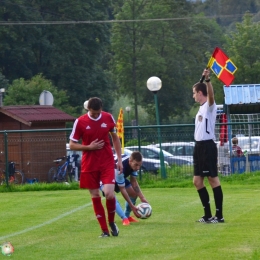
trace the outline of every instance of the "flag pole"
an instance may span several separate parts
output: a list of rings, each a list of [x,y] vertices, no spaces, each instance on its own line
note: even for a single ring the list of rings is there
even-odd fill
[[[121,145],[122,147],[121,146],[122,150],[122,154],[124,154],[124,132],[122,136],[122,141]]]

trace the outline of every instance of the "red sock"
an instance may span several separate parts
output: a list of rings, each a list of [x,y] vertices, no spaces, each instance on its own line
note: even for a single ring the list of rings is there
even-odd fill
[[[108,226],[107,226],[105,213],[104,208],[101,202],[101,197],[94,197],[96,198],[92,198],[92,202],[94,210],[94,212],[101,228],[103,232],[109,232],[108,230]]]
[[[114,198],[110,200],[106,200],[106,204],[108,215],[108,222],[110,223],[114,222],[115,217],[116,205],[116,201],[115,196]]]

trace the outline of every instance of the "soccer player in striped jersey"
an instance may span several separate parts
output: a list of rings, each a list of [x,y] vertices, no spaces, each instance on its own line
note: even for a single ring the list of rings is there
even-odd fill
[[[102,100],[96,97],[89,99],[87,105],[88,112],[75,120],[70,137],[70,149],[83,151],[80,179],[80,188],[89,190],[95,214],[102,231],[101,237],[106,237],[110,236],[110,232],[114,236],[118,236],[119,230],[114,220],[115,216],[116,203],[114,190],[115,186],[114,161],[113,153],[111,148],[109,135],[109,133],[112,139],[114,148],[118,158],[117,168],[120,173],[123,169],[121,154],[121,144],[116,132],[116,123],[112,115],[109,113],[102,111]],[[102,182],[104,186],[104,191],[106,198],[106,205],[108,217],[108,222],[111,229],[109,233],[104,207],[101,202],[100,189],[100,182]],[[81,139],[82,144],[78,143]]]
[[[193,182],[197,190],[204,209],[204,216],[199,219],[198,222],[209,223],[224,223],[223,212],[223,193],[218,175],[217,164],[217,148],[215,142],[215,126],[217,107],[214,98],[213,86],[210,81],[210,73],[209,69],[205,69],[202,74],[205,79],[205,83],[198,82],[193,87],[193,99],[201,105],[195,119],[195,127],[194,138],[196,142],[193,156],[194,164],[194,173]],[[206,177],[213,191],[214,198],[215,200],[216,212],[214,216],[212,216],[210,204],[210,200],[208,192],[204,182],[204,177]]]

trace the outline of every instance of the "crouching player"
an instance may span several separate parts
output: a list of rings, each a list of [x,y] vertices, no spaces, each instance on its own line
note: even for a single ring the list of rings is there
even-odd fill
[[[118,194],[120,191],[125,200],[125,217],[127,217],[123,219],[123,225],[127,225],[131,222],[139,222],[134,217],[130,216],[131,210],[138,219],[141,216],[137,213],[137,209],[135,206],[138,196],[142,202],[148,203],[139,186],[137,179],[138,175],[138,171],[139,171],[142,165],[142,154],[138,151],[134,151],[130,156],[122,155],[123,172],[121,173],[115,167],[115,180],[116,178],[115,190]],[[117,213],[118,211],[118,203],[117,202]]]
[[[128,225],[132,222],[137,222],[139,221],[130,215],[132,210],[134,214],[138,219],[140,216],[137,212],[137,208],[135,206],[137,198],[138,196],[142,202],[149,203],[144,196],[139,186],[137,179],[138,173],[136,173],[140,170],[142,163],[142,154],[137,151],[131,154],[130,156],[126,155],[122,155],[123,172],[118,171],[116,166],[117,160],[115,158],[115,177],[116,181],[115,186],[115,192],[117,193],[121,192],[121,193],[125,200],[125,210],[124,212],[117,198],[116,201],[116,212],[122,220],[123,225]],[[105,196],[103,187],[102,182],[100,188],[104,196]]]

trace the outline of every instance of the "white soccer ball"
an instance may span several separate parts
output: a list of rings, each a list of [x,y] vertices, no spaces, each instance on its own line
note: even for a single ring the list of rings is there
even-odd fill
[[[2,243],[1,248],[2,254],[6,256],[10,256],[14,251],[14,247],[13,246],[10,242],[7,242],[3,244]]]
[[[88,100],[84,102],[84,107],[87,111],[88,110]]]
[[[142,216],[139,218],[143,219],[146,219],[150,217],[152,213],[152,208],[150,204],[146,203],[141,203],[136,206],[138,208],[137,212]]]

